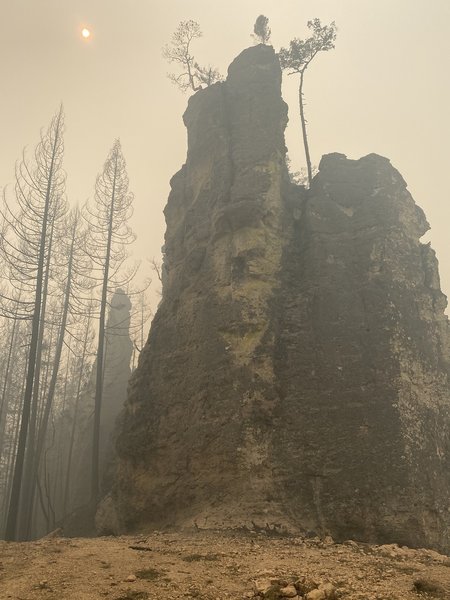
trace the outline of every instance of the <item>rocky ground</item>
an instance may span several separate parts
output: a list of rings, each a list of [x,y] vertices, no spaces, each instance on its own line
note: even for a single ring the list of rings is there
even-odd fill
[[[294,537],[276,537],[263,533],[212,532],[198,531],[189,533],[160,533],[131,537],[107,537],[92,539],[72,539],[61,537],[49,537],[31,543],[14,543],[0,542],[0,600],[91,600],[105,598],[113,600],[187,599],[212,600],[233,599],[276,600],[282,598],[314,600],[350,599],[355,600],[417,600],[421,598],[450,598],[450,558],[429,550],[413,550],[395,545],[375,546],[350,541],[337,545],[330,539],[305,539]]]

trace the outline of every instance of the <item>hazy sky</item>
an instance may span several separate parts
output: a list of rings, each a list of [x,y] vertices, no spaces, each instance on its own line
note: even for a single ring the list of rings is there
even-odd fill
[[[197,19],[205,35],[196,45],[198,62],[212,63],[225,73],[228,65],[241,50],[253,43],[250,37],[255,19],[261,12],[269,17],[274,48],[287,44],[292,37],[306,36],[306,21],[318,16],[324,22],[335,20],[339,30],[335,51],[320,55],[307,74],[305,89],[311,151],[315,165],[324,153],[339,151],[354,159],[374,151],[388,157],[405,178],[417,203],[424,209],[433,230],[424,239],[431,240],[440,260],[442,287],[450,294],[449,230],[450,226],[450,148],[450,0],[226,0],[0,0],[0,187],[12,181],[14,163],[25,145],[35,146],[41,127],[46,125],[62,100],[66,113],[66,160],[68,199],[81,202],[92,195],[94,181],[116,136],[121,138],[132,189],[136,195],[133,225],[138,237],[136,253],[143,257],[159,256],[165,226],[162,212],[169,189],[169,180],[185,161],[186,133],[181,119],[187,100],[165,76],[170,68],[161,57],[161,48],[169,39],[180,20]],[[294,169],[303,166],[295,80],[285,77],[283,96],[290,106],[287,142]],[[84,25],[92,30],[92,38],[86,43],[79,34]]]

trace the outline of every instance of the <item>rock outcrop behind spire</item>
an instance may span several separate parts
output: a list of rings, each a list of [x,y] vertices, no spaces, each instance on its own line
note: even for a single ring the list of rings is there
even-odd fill
[[[188,161],[174,177],[167,207],[163,297],[131,384],[120,436],[115,505],[125,530],[169,526],[286,528],[376,542],[395,542],[449,549],[450,436],[449,431],[449,334],[434,252],[419,240],[428,227],[422,211],[415,204],[403,180],[387,159],[372,154],[355,162],[340,154],[325,155],[310,191],[290,183],[285,163],[284,133],[288,110],[281,97],[281,71],[272,47],[258,46],[244,51],[230,66],[227,80],[191,96],[184,120],[188,130]]]

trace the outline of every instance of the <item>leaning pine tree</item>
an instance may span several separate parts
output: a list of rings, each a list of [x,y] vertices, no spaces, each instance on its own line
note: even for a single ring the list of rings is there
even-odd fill
[[[121,276],[121,271],[128,256],[126,247],[136,239],[127,222],[132,213],[133,194],[128,190],[129,182],[119,139],[116,140],[105,163],[102,173],[97,176],[94,203],[85,208],[84,214],[91,236],[89,247],[89,254],[92,261],[95,282],[99,291],[99,302],[98,315],[99,323],[96,359],[96,372],[91,474],[91,505],[94,510],[99,494],[99,478],[100,419],[103,397],[103,376],[105,353],[105,336],[107,303],[110,293],[117,287],[125,286],[135,273],[127,273]]]
[[[295,38],[290,43],[289,48],[281,48],[279,54],[280,64],[283,70],[287,71],[288,75],[296,74],[300,74],[299,89],[299,105],[301,122],[308,176],[308,182],[310,187],[312,180],[312,167],[307,134],[303,95],[304,77],[307,68],[319,52],[327,51],[335,48],[336,32],[336,26],[334,22],[329,25],[322,26],[319,18],[307,22],[308,29],[312,30],[312,34],[309,38],[302,40]]]

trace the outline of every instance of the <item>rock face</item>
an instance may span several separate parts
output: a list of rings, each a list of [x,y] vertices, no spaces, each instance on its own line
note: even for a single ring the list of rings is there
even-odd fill
[[[337,153],[324,156],[310,191],[290,183],[285,163],[284,131],[288,110],[280,95],[281,74],[275,52],[265,45],[245,50],[230,66],[227,80],[191,96],[184,118],[188,131],[187,164],[174,176],[167,206],[163,297],[131,384],[118,443],[119,459],[115,495],[116,508],[124,529],[196,524],[200,527],[281,527],[362,540],[449,548],[450,425],[450,335],[434,252],[419,240],[428,228],[423,212],[415,204],[403,180],[387,159],[372,154],[354,162]]]
[[[127,396],[127,386],[131,373],[130,365],[133,349],[133,345],[130,335],[130,326],[132,305],[129,297],[124,290],[117,288],[111,299],[109,312],[105,330],[105,338],[106,346],[104,366],[103,401],[100,422],[100,470],[103,491],[109,491],[112,484],[111,475],[115,445],[114,441],[116,420],[122,409]],[[97,373],[95,368],[93,375]]]

